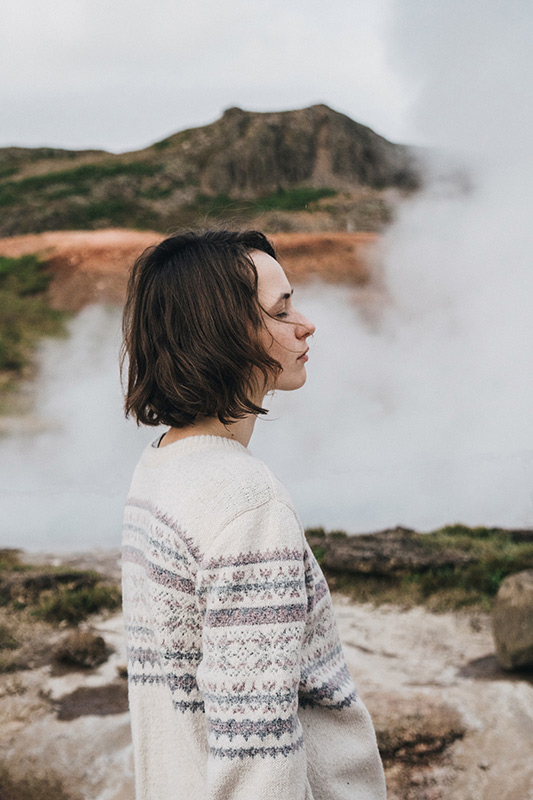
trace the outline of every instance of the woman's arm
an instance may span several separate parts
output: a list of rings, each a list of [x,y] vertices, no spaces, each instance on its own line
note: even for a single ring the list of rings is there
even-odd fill
[[[242,513],[218,535],[203,558],[197,577],[197,596],[203,619],[202,660],[197,673],[197,681],[204,698],[209,751],[206,800],[313,800],[307,776],[305,741],[298,714],[298,692],[300,680],[301,651],[307,615],[307,602],[303,531],[293,511],[283,502],[271,499],[258,508]]]

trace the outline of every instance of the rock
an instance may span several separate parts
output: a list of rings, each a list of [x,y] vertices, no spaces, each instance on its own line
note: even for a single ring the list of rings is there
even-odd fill
[[[418,763],[436,758],[454,741],[463,737],[466,731],[465,725],[459,713],[449,705],[424,694],[398,695],[387,692],[365,694],[364,700],[371,714],[375,729],[381,754],[385,763],[394,762]]]
[[[89,631],[85,631],[75,630],[67,635],[59,644],[54,651],[55,660],[63,664],[80,668],[93,668],[107,661],[108,657],[108,649],[103,637],[95,635]]]
[[[0,799],[5,800],[22,800],[26,798],[38,798],[42,800],[73,800],[73,795],[66,791],[62,780],[50,769],[44,769],[39,774],[13,775],[10,769],[10,765],[0,764]]]
[[[408,147],[391,143],[373,131],[325,105],[321,104],[298,110],[279,112],[249,112],[236,108],[228,109],[220,119],[208,126],[190,130],[187,136],[186,160],[183,154],[183,133],[170,138],[169,155],[184,165],[190,174],[198,177],[203,191],[209,194],[224,194],[241,197],[256,197],[296,186],[307,186],[349,189],[355,186],[396,187],[412,189],[418,187],[420,179],[413,153]]]
[[[509,576],[503,581],[496,598],[492,613],[492,623],[494,640],[498,659],[503,668],[508,670],[529,668],[533,668],[533,570],[527,570]]]

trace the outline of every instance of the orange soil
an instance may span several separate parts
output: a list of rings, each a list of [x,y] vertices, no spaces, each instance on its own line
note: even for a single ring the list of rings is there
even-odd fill
[[[75,311],[92,302],[123,303],[128,272],[135,258],[147,247],[161,241],[162,235],[151,231],[141,232],[123,229],[108,229],[93,231],[66,231],[24,235],[0,239],[0,255],[15,257],[31,253],[40,253],[54,275],[50,290],[51,301],[55,307]],[[370,233],[284,233],[271,236],[281,261],[292,280],[297,282],[317,277],[327,281],[364,285],[369,280],[376,249],[377,235]]]

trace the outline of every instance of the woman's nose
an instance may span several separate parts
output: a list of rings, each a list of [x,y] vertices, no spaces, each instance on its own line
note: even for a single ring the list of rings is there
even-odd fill
[[[316,330],[316,326],[302,314],[300,314],[300,319],[298,323],[298,335],[302,338],[306,338],[314,334]]]

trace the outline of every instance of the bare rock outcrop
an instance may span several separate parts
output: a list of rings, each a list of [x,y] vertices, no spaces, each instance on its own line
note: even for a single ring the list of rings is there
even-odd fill
[[[186,160],[190,172],[199,173],[200,185],[206,193],[245,197],[252,197],[285,188],[302,185],[340,189],[349,189],[358,186],[413,188],[418,180],[412,154],[407,147],[393,144],[366,127],[320,103],[308,108],[291,111],[259,113],[246,111],[236,107],[227,109],[221,118],[211,125],[189,131],[185,140],[183,133],[169,139],[169,154],[173,145],[178,145],[180,154],[184,153],[183,144],[187,143]]]
[[[498,592],[492,612],[492,622],[494,639],[499,663],[506,669],[533,669],[533,570],[526,570],[507,577],[503,582]]]

